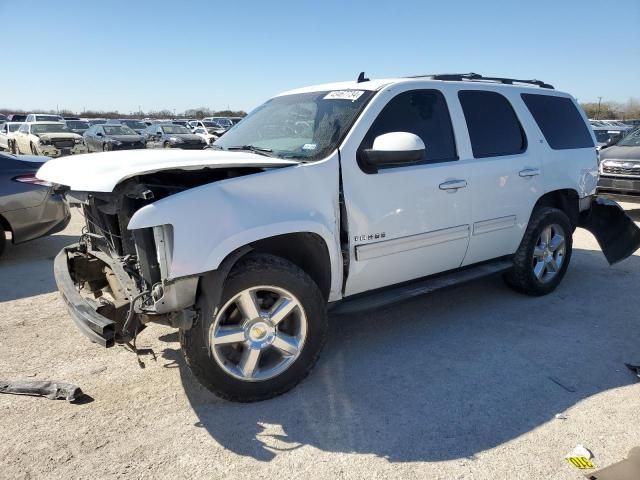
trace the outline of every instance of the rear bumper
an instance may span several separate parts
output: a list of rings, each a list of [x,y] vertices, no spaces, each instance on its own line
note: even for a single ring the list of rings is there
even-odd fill
[[[54,273],[56,284],[72,318],[78,329],[92,341],[106,347],[115,345],[116,323],[100,314],[96,310],[99,305],[93,305],[79,293],[71,276],[69,268],[69,253],[79,252],[80,244],[73,244],[61,250],[56,257],[54,263]]]

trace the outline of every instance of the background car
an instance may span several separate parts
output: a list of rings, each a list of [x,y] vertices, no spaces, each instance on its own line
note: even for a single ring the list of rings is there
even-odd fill
[[[0,122],[4,122],[8,120],[7,116],[3,114],[0,113]]]
[[[144,137],[125,125],[119,124],[105,124],[103,125],[93,125],[83,134],[84,142],[89,152],[96,152],[117,150],[138,149],[146,148]]]
[[[13,153],[13,144],[14,136],[17,131],[22,123],[18,122],[7,122],[0,124],[0,149],[7,150]]]
[[[112,120],[107,123],[112,124],[119,124],[124,125],[135,131],[135,132],[139,134],[143,134],[144,130],[146,129],[147,125],[141,121],[136,119],[119,119],[117,120]]]
[[[108,122],[107,119],[93,118],[94,119],[89,119],[87,120],[88,122],[91,126],[101,124],[105,124]]]
[[[170,148],[193,149],[203,149],[207,144],[206,140],[199,136],[193,133],[186,127],[169,123],[164,124],[157,124],[149,126],[144,133],[148,148]]]
[[[600,174],[598,185],[598,194],[611,197],[617,200],[640,202],[640,127],[636,127],[614,145],[601,150],[599,154]]]
[[[39,168],[49,158],[40,156],[17,156],[0,152],[0,256],[4,250],[7,240],[6,234],[10,231],[13,244],[21,243],[63,230],[71,219],[68,208],[60,195],[53,193],[51,185],[36,178],[36,173]]]
[[[88,122],[78,119],[77,120],[73,119],[65,119],[65,123],[67,127],[71,132],[76,133],[82,136],[86,130],[88,130],[90,126]]]
[[[26,123],[25,121],[14,135],[14,149],[15,153],[30,153],[34,155],[45,155],[49,157],[57,157],[65,155],[81,153],[86,153],[86,148],[83,143],[82,136],[69,131],[64,123],[58,122],[40,122]]]
[[[608,125],[610,126],[592,126],[596,139],[596,147],[598,150],[617,143],[630,129],[629,127],[623,127]]]
[[[12,115],[8,115],[8,120],[12,122],[18,122],[20,123],[26,121],[27,116],[24,114],[10,114]]]
[[[58,115],[48,114],[27,114],[25,122],[64,122],[64,118]]]
[[[208,117],[203,119],[203,121],[207,121],[212,122],[219,128],[221,128],[225,130],[225,131],[232,127],[234,125],[233,121],[229,118],[225,117]]]

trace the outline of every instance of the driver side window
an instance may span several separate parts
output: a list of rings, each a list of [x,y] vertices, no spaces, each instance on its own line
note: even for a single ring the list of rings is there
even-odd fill
[[[389,101],[380,113],[365,136],[359,150],[371,148],[376,137],[390,132],[405,132],[412,133],[420,137],[425,145],[425,156],[421,163],[434,163],[458,160],[453,129],[449,112],[444,96],[439,90],[413,90],[399,94]]]

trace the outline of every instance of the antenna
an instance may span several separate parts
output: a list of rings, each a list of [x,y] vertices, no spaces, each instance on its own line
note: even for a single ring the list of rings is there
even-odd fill
[[[357,79],[357,83],[361,83],[370,81],[370,79],[365,77],[365,72],[360,72],[360,73]]]

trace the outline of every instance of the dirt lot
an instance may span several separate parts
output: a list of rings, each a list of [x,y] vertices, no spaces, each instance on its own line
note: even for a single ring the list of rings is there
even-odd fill
[[[73,242],[80,226],[77,218],[59,235],[9,249],[0,262],[0,378],[55,379],[79,384],[94,400],[78,405],[38,398],[0,395],[0,478],[341,478],[580,479],[584,476],[562,459],[578,443],[593,450],[598,468],[622,460],[632,447],[640,445],[640,384],[623,363],[640,360],[640,252],[619,265],[608,267],[592,236],[581,230],[576,233],[573,261],[563,285],[553,294],[543,298],[526,298],[507,289],[498,278],[491,278],[377,312],[331,318],[330,338],[319,364],[309,379],[289,394],[270,401],[247,405],[228,403],[215,398],[197,384],[183,362],[174,331],[156,325],[142,332],[138,345],[154,349],[158,360],[144,356],[145,369],[139,367],[133,354],[119,346],[106,350],[87,341],[74,327],[56,290],[52,275],[52,258],[63,245]],[[640,220],[640,206],[629,206],[636,220]],[[556,413],[565,413],[567,419],[554,419]]]

